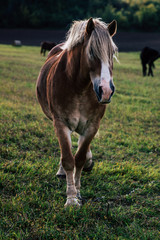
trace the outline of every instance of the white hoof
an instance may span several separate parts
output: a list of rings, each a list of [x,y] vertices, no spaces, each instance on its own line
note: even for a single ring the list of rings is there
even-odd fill
[[[80,207],[81,205],[78,199],[79,198],[73,197],[67,197],[67,200],[64,206],[66,206],[64,207],[73,206]]]
[[[86,172],[91,172],[92,169],[94,165],[94,161],[93,163],[92,159],[91,159],[88,161],[87,162],[84,166],[83,171]]]
[[[56,174],[57,177],[61,178],[65,178],[66,176],[66,174],[61,164],[59,168],[59,169]]]
[[[77,197],[79,201],[82,201],[82,198],[79,190],[77,190]]]

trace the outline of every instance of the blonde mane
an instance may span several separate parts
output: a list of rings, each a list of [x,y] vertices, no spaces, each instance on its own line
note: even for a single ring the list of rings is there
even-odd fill
[[[109,34],[108,29],[108,25],[102,21],[98,18],[93,19],[93,20],[95,27],[91,34],[91,35],[88,42],[86,52],[87,50],[87,55],[90,59],[97,58],[101,60],[106,63],[110,64],[111,60],[112,60],[113,54],[117,52],[117,48]],[[83,20],[85,21],[74,21],[72,25],[67,34],[66,41],[63,46],[63,50],[66,50],[65,49],[69,51],[73,49],[76,46],[81,43],[83,43],[86,32],[86,28],[88,20]]]

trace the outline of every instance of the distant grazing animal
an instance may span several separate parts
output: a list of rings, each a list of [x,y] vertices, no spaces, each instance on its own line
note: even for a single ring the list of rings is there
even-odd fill
[[[22,42],[19,40],[14,40],[13,42],[13,46],[22,46]]]
[[[89,20],[79,21],[75,21],[69,30],[66,41],[52,49],[49,54],[45,63],[41,69],[37,82],[37,97],[43,111],[49,119],[53,121],[56,133],[59,143],[61,151],[61,157],[59,169],[57,173],[57,177],[66,177],[67,185],[67,200],[65,206],[76,205],[81,206],[80,181],[82,169],[89,171],[93,168],[92,153],[90,149],[90,143],[97,132],[102,118],[105,112],[106,106],[110,101],[115,89],[113,81],[113,58],[117,48],[111,37],[116,33],[117,25],[115,20],[108,25],[96,18],[90,18]],[[75,131],[80,135],[78,143],[78,148],[75,156],[72,155],[71,146],[71,133]]]
[[[52,42],[45,42],[47,41],[41,43],[41,49],[40,53],[43,54],[44,57],[47,50],[49,51],[54,47],[56,46],[56,43]]]
[[[154,61],[158,59],[160,57],[160,53],[156,50],[148,47],[145,47],[142,51],[140,55],[142,66],[143,76],[146,76],[147,67],[147,63],[149,67],[148,73],[148,77],[149,75],[153,76],[153,72],[152,68],[154,67]]]

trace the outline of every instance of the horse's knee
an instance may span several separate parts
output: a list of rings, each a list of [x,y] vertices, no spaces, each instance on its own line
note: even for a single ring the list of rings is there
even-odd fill
[[[63,156],[61,159],[62,165],[66,173],[66,171],[73,171],[74,169],[74,158],[71,156]]]
[[[79,169],[82,169],[86,161],[86,153],[85,152],[83,153],[84,152],[76,154],[75,159],[75,167]]]

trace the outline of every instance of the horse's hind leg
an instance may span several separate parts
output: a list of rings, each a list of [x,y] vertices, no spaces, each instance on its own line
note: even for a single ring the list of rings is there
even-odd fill
[[[148,77],[150,74],[153,78],[153,71],[152,70],[153,62],[151,62],[150,64],[149,62],[149,66]]]
[[[65,206],[76,205],[80,205],[77,198],[77,191],[75,185],[73,173],[74,171],[74,161],[75,163],[73,156],[71,152],[71,141],[70,130],[61,122],[57,120],[55,123],[56,132],[61,150],[61,160],[63,168],[66,174],[67,188],[67,192],[66,190],[67,196],[67,200]]]
[[[56,174],[57,177],[60,178],[66,178],[66,174],[63,168],[61,160],[60,161],[59,168]]]
[[[83,169],[84,172],[90,172],[92,169],[94,165],[94,163],[92,159],[92,153],[90,149],[90,147],[89,145],[86,155],[86,159]]]
[[[146,76],[146,72],[147,70],[146,64],[143,63],[142,66],[143,72],[143,76]]]

